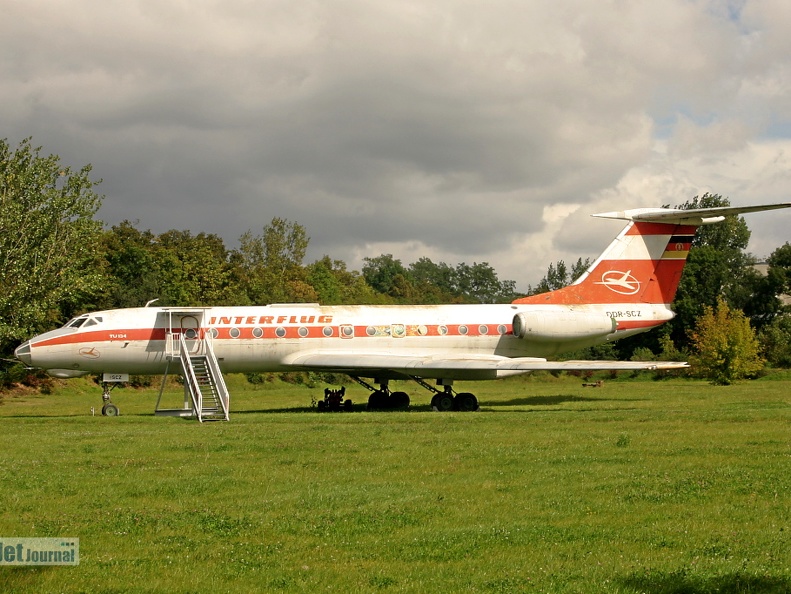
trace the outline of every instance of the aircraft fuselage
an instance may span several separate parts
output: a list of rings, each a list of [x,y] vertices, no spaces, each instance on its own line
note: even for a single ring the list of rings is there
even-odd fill
[[[628,303],[600,305],[516,305],[322,306],[315,304],[278,304],[266,306],[176,308],[151,307],[101,311],[79,316],[63,327],[33,338],[18,348],[15,355],[29,365],[43,368],[60,377],[72,377],[90,373],[162,374],[166,371],[174,338],[183,333],[189,347],[196,347],[202,338],[209,337],[223,372],[262,372],[295,370],[294,357],[309,352],[359,353],[395,356],[401,353],[424,357],[483,356],[520,357],[549,357],[647,330],[672,318],[673,314],[665,305]],[[492,379],[492,374],[477,374],[460,369],[450,374],[457,379]],[[422,377],[448,377],[447,370],[441,374],[421,373]]]

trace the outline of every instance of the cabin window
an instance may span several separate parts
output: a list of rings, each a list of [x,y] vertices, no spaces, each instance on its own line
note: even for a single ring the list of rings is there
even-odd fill
[[[230,337],[234,339],[239,338],[240,334],[240,330],[237,328],[231,328],[229,332]]]
[[[262,338],[264,333],[262,328],[258,327],[257,327],[252,330],[253,337],[256,338]]]
[[[328,326],[324,327],[322,332],[325,337],[332,337],[333,335],[333,331],[332,327]]]
[[[486,325],[479,325],[478,330],[480,335],[484,335],[488,334],[488,326]]]
[[[371,337],[375,336],[376,334],[376,328],[375,328],[372,326],[368,326],[366,329],[366,334]]]
[[[286,329],[283,327],[280,327],[276,328],[275,333],[277,337],[282,338],[286,336]]]
[[[189,328],[184,330],[184,334],[185,338],[189,340],[193,340],[197,337],[197,333],[196,329],[193,328]]]
[[[438,326],[438,333],[443,336],[447,334],[448,333],[448,329],[447,326],[443,325],[439,325],[441,326]]]
[[[298,332],[299,336],[303,338],[308,336],[309,332],[307,328],[305,327],[299,327]]]
[[[499,334],[502,335],[503,335],[507,333],[507,328],[505,325],[501,324],[499,324],[497,329]]]
[[[209,332],[212,338],[215,339],[219,336],[219,331],[215,328],[211,328]]]
[[[466,335],[468,332],[468,327],[465,325],[460,325],[458,329],[460,335]]]

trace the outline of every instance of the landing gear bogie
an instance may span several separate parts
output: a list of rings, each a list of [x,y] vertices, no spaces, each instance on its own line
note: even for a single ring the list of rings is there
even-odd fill
[[[479,409],[478,401],[474,394],[470,393],[458,393],[454,398],[454,409],[465,412],[471,412]]]

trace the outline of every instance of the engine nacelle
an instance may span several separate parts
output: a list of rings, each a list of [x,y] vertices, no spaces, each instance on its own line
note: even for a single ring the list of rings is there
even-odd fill
[[[554,342],[573,341],[606,336],[616,331],[616,320],[606,315],[583,312],[565,311],[536,311],[517,313],[513,319],[513,334],[522,339],[540,342]]]

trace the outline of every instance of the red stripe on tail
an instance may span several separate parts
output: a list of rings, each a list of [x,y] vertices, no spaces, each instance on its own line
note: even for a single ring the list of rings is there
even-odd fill
[[[517,299],[512,303],[555,304],[573,305],[578,304],[640,303],[671,304],[679,283],[691,242],[696,230],[696,226],[657,223],[631,222],[608,247],[604,252],[574,284],[551,292]]]

